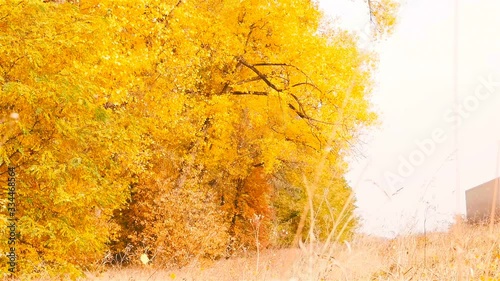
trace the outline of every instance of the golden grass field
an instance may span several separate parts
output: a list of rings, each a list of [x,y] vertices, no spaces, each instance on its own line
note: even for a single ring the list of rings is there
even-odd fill
[[[237,280],[440,280],[500,280],[500,226],[496,226],[491,229],[487,226],[461,225],[453,226],[447,233],[432,233],[395,238],[390,240],[362,235],[355,236],[348,246],[346,243],[335,243],[331,245],[307,244],[300,248],[284,249],[267,249],[261,251],[258,263],[256,253],[248,253],[240,257],[215,261],[196,261],[183,268],[159,269],[145,265],[141,267],[119,267],[109,268],[101,273],[87,273],[87,280]]]

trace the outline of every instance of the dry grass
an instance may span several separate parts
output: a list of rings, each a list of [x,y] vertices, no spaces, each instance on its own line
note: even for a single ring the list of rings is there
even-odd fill
[[[181,269],[159,270],[147,267],[115,269],[109,270],[99,275],[88,274],[89,280],[260,280],[500,280],[500,226],[498,225],[490,232],[487,226],[468,226],[453,227],[448,233],[433,233],[402,237],[390,240],[362,235],[357,235],[350,244],[350,251],[346,244],[328,245],[333,255],[318,254],[324,245],[307,245],[300,249],[264,250],[260,256],[259,271],[256,271],[256,255],[210,262],[194,262],[190,265]]]

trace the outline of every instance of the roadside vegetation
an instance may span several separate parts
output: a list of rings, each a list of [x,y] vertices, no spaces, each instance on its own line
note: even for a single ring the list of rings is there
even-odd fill
[[[329,246],[333,251],[327,256],[320,250],[326,246],[322,244],[313,245],[312,252],[307,244],[302,248],[268,249],[262,251],[258,271],[256,267],[257,258],[255,252],[244,254],[239,257],[215,261],[197,260],[185,267],[157,270],[143,266],[127,268],[118,266],[99,273],[88,273],[89,280],[402,280],[500,280],[500,226],[495,226],[491,232],[489,226],[470,225],[452,226],[448,232],[413,235],[388,239],[374,237],[363,235],[356,235],[350,243],[335,243]]]

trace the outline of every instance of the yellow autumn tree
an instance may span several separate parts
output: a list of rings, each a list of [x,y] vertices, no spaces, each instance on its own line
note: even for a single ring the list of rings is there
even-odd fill
[[[264,1],[174,1],[168,4],[149,2],[144,14],[149,16],[149,28],[142,26],[140,31],[149,50],[156,50],[157,56],[149,56],[153,64],[148,76],[153,79],[146,91],[149,98],[156,100],[147,104],[150,111],[159,113],[155,132],[153,154],[167,157],[169,171],[159,178],[157,172],[145,176],[143,182],[136,186],[130,205],[130,211],[118,218],[125,223],[123,237],[132,237],[139,248],[151,247],[162,265],[172,252],[178,253],[185,249],[182,239],[167,240],[157,237],[196,237],[205,230],[195,225],[183,207],[177,207],[172,203],[187,204],[185,195],[180,195],[189,190],[205,194],[205,203],[193,205],[192,212],[201,211],[210,204],[209,211],[218,205],[221,212],[208,211],[205,221],[221,229],[219,235],[210,234],[220,252],[210,252],[218,256],[225,247],[221,247],[222,232],[227,231],[226,249],[229,253],[247,246],[252,237],[250,215],[268,212],[255,206],[255,210],[248,211],[247,197],[254,192],[245,189],[245,182],[259,166],[270,178],[279,174],[287,174],[284,186],[298,190],[299,201],[304,202],[307,187],[302,177],[314,178],[319,161],[325,161],[324,174],[313,184],[318,186],[314,194],[315,202],[331,200],[333,204],[344,204],[351,194],[342,177],[347,168],[344,158],[352,142],[356,141],[359,129],[374,121],[374,114],[370,112],[367,97],[371,89],[372,55],[358,49],[355,38],[344,32],[332,29],[318,35],[321,16],[314,4],[306,1],[282,1],[269,3]],[[198,251],[190,250],[175,262],[184,262],[193,257],[206,255],[203,249],[213,241],[207,240],[204,245],[195,247]],[[150,194],[161,194],[165,192],[172,204],[151,203]],[[135,223],[150,225],[131,233],[127,221],[140,217]],[[289,211],[295,214],[293,226],[298,227],[303,206]],[[325,236],[331,221],[324,219],[318,225]],[[336,214],[327,213],[335,220],[343,206],[335,206]],[[153,166],[163,166],[161,157],[151,162]],[[184,219],[170,220],[171,213],[178,213]],[[164,228],[165,235],[156,227],[162,220]],[[346,221],[348,234],[355,223]],[[283,202],[272,206],[282,206],[286,199],[269,196]],[[149,185],[147,177],[153,177],[157,183]],[[348,207],[347,218],[352,212],[352,200]]]
[[[134,175],[144,168],[144,151],[139,149],[142,126],[127,111],[108,102],[125,87],[119,84],[120,68],[115,52],[111,56],[105,51],[111,51],[115,42],[107,41],[110,24],[105,17],[89,15],[70,3],[62,4],[44,3],[40,1],[0,1],[0,98],[1,134],[5,139],[0,148],[0,173],[4,175],[8,166],[16,167],[18,181],[16,199],[18,238],[16,243],[17,271],[25,278],[38,276],[43,273],[74,277],[80,275],[83,269],[102,257],[116,224],[110,221],[113,211],[123,205],[129,196],[129,184],[134,181]],[[14,111],[20,116],[14,123],[2,121]],[[6,258],[2,256],[0,268],[3,275],[8,274]],[[3,251],[8,247],[6,239],[0,239]],[[1,232],[5,238],[6,229],[2,227]]]
[[[45,2],[37,0],[0,0],[0,132],[0,175],[10,166],[18,168],[18,274],[24,278],[43,275],[75,277],[98,261],[108,249],[118,252],[131,245],[137,257],[146,252],[156,266],[183,264],[195,257],[222,257],[244,248],[254,247],[254,216],[263,216],[260,233],[263,245],[272,245],[274,232],[286,226],[302,235],[301,219],[307,197],[311,195],[318,204],[327,200],[336,207],[322,210],[334,219],[340,204],[347,204],[351,213],[353,202],[346,202],[351,192],[342,179],[346,169],[345,157],[361,129],[375,121],[367,97],[371,90],[371,75],[374,63],[373,55],[358,49],[355,36],[332,28],[319,31],[322,16],[314,2],[299,0],[268,1],[260,0],[178,0]],[[322,237],[329,231],[330,220],[321,218],[317,223]],[[0,258],[2,273],[7,274],[5,258]],[[392,26],[393,20],[379,21],[384,28]],[[18,120],[5,119],[14,112],[20,115]],[[4,249],[8,246],[5,238],[0,244]]]

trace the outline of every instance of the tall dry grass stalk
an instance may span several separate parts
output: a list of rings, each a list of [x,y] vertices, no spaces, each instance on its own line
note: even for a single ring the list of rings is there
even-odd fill
[[[344,271],[341,265],[333,261],[334,253],[341,243],[340,238],[347,229],[349,224],[355,217],[348,212],[349,208],[354,200],[354,192],[352,191],[344,204],[340,213],[336,219],[331,211],[330,218],[333,224],[325,241],[317,241],[314,233],[316,232],[316,221],[314,200],[313,200],[320,183],[320,178],[323,173],[334,173],[333,179],[342,176],[336,171],[325,171],[325,165],[329,151],[325,149],[320,161],[317,166],[312,181],[303,175],[303,182],[306,189],[307,201],[302,214],[295,236],[293,245],[299,245],[303,255],[306,257],[307,261],[306,271],[299,267],[297,278],[308,280],[320,280],[324,279],[328,272],[332,271],[331,265],[333,264],[342,271]],[[300,239],[307,215],[309,213],[309,224],[307,244],[303,244]],[[338,136],[339,132],[338,128],[333,128],[331,133],[326,143],[326,147],[333,145],[335,140]],[[348,98],[352,91],[349,90],[343,104],[339,109],[339,118],[342,119],[344,111]],[[325,196],[323,197],[325,204],[330,204]],[[325,258],[328,262],[322,262]]]

